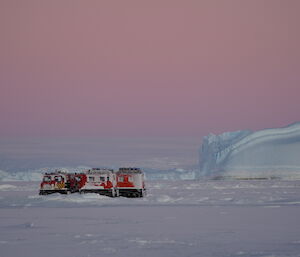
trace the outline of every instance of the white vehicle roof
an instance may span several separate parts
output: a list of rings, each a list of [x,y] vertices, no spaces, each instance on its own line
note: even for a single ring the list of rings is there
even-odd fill
[[[110,174],[114,172],[112,169],[100,168],[92,168],[94,169],[90,169],[85,172],[87,174]]]

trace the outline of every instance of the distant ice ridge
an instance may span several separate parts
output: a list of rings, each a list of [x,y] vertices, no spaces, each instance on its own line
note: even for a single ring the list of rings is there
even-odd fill
[[[0,182],[3,181],[41,181],[42,177],[42,172],[34,171],[36,172],[8,172],[0,170]]]
[[[196,178],[198,172],[196,169],[188,170],[177,168],[178,169],[166,170],[143,169],[146,175],[146,180],[192,180]],[[0,182],[13,181],[41,181],[43,173],[53,171],[57,168],[44,168],[45,169],[40,169],[32,171],[22,172],[8,172],[0,170]],[[79,167],[73,168],[67,167],[69,168],[59,168],[57,169],[62,170],[68,172],[81,172],[87,169],[86,167]]]
[[[1,170],[0,171],[0,181],[41,181],[43,174],[47,172],[52,172],[56,170],[59,170],[67,172],[82,172],[82,171],[87,168],[79,166],[81,167],[69,168],[71,167],[63,167],[49,168],[45,168],[34,170],[29,171],[9,172]]]
[[[200,175],[205,176],[219,176],[249,178],[270,178],[274,177],[295,178],[300,178],[300,122],[281,128],[266,129],[254,132],[250,131],[244,131],[228,132],[218,135],[211,134],[204,137],[200,156]]]
[[[197,169],[191,169],[187,170],[179,168],[175,169],[169,170],[155,170],[145,169],[144,172],[145,170],[146,179],[149,180],[192,180],[196,179],[198,171]]]

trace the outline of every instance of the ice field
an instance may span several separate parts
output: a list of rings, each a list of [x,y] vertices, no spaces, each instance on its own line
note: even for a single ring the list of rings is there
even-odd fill
[[[157,256],[161,257],[180,256],[300,256],[300,181],[268,180],[229,181],[219,180],[202,180],[198,181],[147,181],[148,195],[142,199],[110,198],[94,194],[81,194],[64,195],[56,194],[45,196],[38,196],[39,182],[0,182],[0,257],[30,256],[34,257],[53,256],[80,257],[113,256],[124,257]]]

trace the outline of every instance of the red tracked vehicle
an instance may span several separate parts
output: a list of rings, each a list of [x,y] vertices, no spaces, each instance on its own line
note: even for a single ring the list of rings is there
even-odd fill
[[[40,185],[40,195],[45,195],[53,193],[59,193],[66,194],[78,192],[83,193],[96,193],[112,197],[122,196],[127,197],[144,197],[146,190],[144,180],[144,173],[138,168],[120,168],[116,173],[110,169],[93,168],[82,173],[67,173],[59,171],[47,173],[43,176],[43,180]]]

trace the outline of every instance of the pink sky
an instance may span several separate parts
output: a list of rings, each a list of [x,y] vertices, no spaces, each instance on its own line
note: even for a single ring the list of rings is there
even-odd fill
[[[0,4],[0,137],[19,136],[193,136],[201,137],[211,132],[217,133],[241,129],[256,129],[281,126],[300,120],[300,1],[294,0],[192,1],[159,0],[143,1],[97,1],[55,0],[51,1],[33,0],[22,1],[2,0]]]

